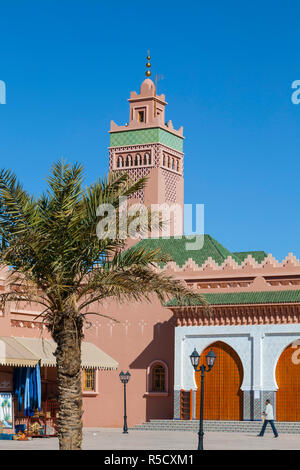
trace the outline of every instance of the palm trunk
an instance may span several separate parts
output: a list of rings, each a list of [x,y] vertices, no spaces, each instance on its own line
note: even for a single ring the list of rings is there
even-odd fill
[[[60,450],[81,450],[82,438],[82,397],[81,374],[81,354],[82,324],[81,320],[73,316],[66,316],[62,315],[59,323],[55,325],[55,329],[52,333],[53,337],[57,344],[56,355],[59,408],[58,429],[59,446]]]

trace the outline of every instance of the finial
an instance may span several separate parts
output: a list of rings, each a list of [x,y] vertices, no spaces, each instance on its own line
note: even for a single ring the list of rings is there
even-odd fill
[[[151,72],[150,69],[151,65],[150,60],[151,59],[149,49],[148,51],[147,59],[148,63],[147,61],[146,66],[148,68],[145,73],[146,76],[149,77],[151,76]]]

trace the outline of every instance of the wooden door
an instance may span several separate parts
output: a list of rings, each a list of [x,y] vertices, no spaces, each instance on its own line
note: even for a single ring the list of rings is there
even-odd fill
[[[276,393],[276,419],[279,421],[300,421],[300,364],[296,362],[299,360],[299,356],[298,345],[295,349],[290,344],[282,353],[278,361],[276,369],[276,379],[278,387],[278,391]]]
[[[206,364],[205,357],[212,347],[216,355],[215,365],[211,371],[205,374],[204,385],[204,419],[209,420],[241,420],[243,416],[243,397],[240,389],[243,378],[243,369],[242,364],[236,352],[228,345],[220,341],[212,344],[201,353],[200,364]],[[196,383],[198,388],[196,396],[196,416],[199,420],[200,412],[200,402],[201,372],[196,373]]]

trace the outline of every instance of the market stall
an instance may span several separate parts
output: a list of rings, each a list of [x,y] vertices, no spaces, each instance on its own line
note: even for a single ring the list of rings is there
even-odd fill
[[[57,435],[57,425],[59,413],[58,399],[56,362],[54,354],[56,347],[55,342],[49,339],[16,337],[0,337],[0,439],[9,438],[24,440],[36,437],[49,437]],[[82,342],[82,369],[114,369],[118,368],[118,363],[92,343]]]

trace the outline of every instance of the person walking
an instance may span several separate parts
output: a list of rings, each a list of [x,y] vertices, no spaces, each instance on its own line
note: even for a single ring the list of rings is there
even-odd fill
[[[265,410],[263,414],[265,419],[261,430],[259,434],[256,436],[263,437],[267,425],[269,422],[271,426],[274,434],[275,439],[276,438],[278,437],[278,433],[276,428],[274,424],[274,421],[273,408],[270,402],[270,400],[266,400],[266,406]]]

